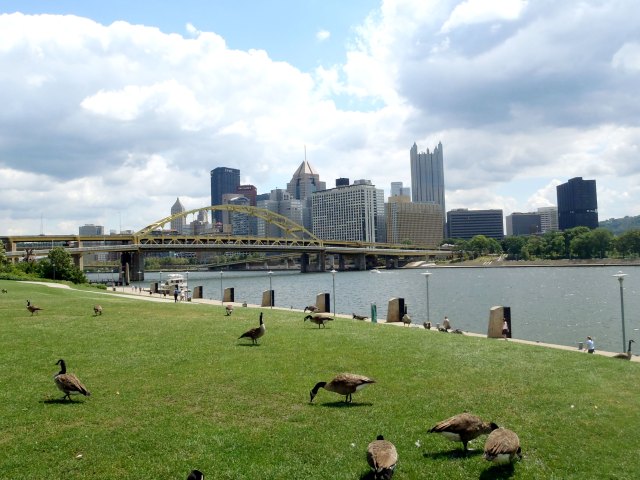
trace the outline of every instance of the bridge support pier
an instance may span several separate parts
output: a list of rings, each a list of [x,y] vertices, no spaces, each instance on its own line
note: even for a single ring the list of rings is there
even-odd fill
[[[309,271],[309,254],[305,253],[303,253],[300,258],[300,269],[301,273],[308,273]]]
[[[84,264],[83,259],[84,261],[84,255],[82,254],[74,254],[72,256],[74,264],[80,271],[83,271]]]
[[[120,281],[121,281],[123,285],[128,285],[133,281],[144,281],[144,255],[137,252],[122,252],[121,257]]]
[[[366,270],[366,254],[357,254],[354,259],[354,263],[356,271],[357,270]]]
[[[385,259],[385,263],[386,269],[397,269],[398,267],[398,258],[396,257],[387,256]]]

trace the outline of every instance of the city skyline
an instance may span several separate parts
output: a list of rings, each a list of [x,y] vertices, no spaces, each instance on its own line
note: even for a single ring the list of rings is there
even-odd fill
[[[186,0],[178,5],[149,2],[52,2],[8,0],[0,6],[0,99],[4,107],[0,115],[0,234],[72,233],[82,224],[103,224],[106,230],[136,230],[162,217],[178,196],[186,207],[199,208],[210,204],[209,172],[219,164],[241,170],[240,185],[255,185],[260,194],[284,187],[305,156],[329,187],[339,177],[366,178],[389,195],[391,181],[412,185],[407,151],[414,143],[429,150],[441,142],[445,147],[446,209],[501,209],[505,215],[556,205],[556,186],[578,176],[596,180],[599,220],[640,215],[640,127],[636,126],[640,113],[640,39],[633,1],[621,0],[562,2],[447,0],[426,3],[420,0],[382,0],[268,3],[249,0],[209,2]]]

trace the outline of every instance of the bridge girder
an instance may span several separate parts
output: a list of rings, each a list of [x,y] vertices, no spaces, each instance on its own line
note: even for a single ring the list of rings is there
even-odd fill
[[[295,238],[300,238],[305,236],[317,242],[321,245],[323,241],[317,237],[302,226],[288,218],[277,213],[264,209],[250,206],[234,205],[213,205],[190,210],[171,215],[155,222],[143,228],[134,234],[134,243],[140,243],[140,238],[145,237],[158,228],[162,229],[165,225],[173,220],[190,215],[198,213],[203,210],[210,211],[225,211],[246,214],[263,219],[267,222],[276,226],[289,235]]]

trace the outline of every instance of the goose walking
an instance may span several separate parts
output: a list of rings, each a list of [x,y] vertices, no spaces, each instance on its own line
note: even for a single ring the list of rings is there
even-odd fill
[[[332,321],[334,320],[331,314],[327,313],[322,313],[318,314],[309,315],[305,316],[303,322],[308,320],[318,325],[318,328],[322,327],[326,328],[325,322]]]
[[[233,305],[228,304],[228,305],[225,306],[225,315],[228,316],[232,314],[233,310]]]
[[[198,470],[192,470],[189,474],[187,478],[187,480],[204,480],[204,474]]]
[[[330,382],[318,382],[310,392],[310,402],[313,402],[313,400],[317,394],[319,389],[323,388],[328,391],[340,394],[345,396],[345,403],[352,403],[352,394],[375,382],[375,380],[365,376],[349,373],[342,373],[333,378]]]
[[[361,315],[360,315],[353,313],[353,319],[360,320],[365,320],[369,317]]]
[[[483,457],[487,460],[499,464],[510,463],[517,459],[521,459],[521,450],[519,438],[515,432],[504,428],[497,428],[490,433],[485,444]]]
[[[412,322],[411,317],[407,314],[405,313],[402,318],[402,322],[407,326],[410,326]]]
[[[31,312],[32,317],[34,313],[38,314],[38,311],[44,310],[43,309],[37,306],[31,304],[30,300],[27,300],[27,305],[26,307],[29,312]]]
[[[427,433],[438,433],[450,440],[456,442],[462,442],[464,452],[468,452],[468,442],[484,434],[488,434],[499,427],[493,422],[485,422],[477,416],[469,413],[461,413],[440,422],[430,429]]]
[[[56,365],[60,365],[60,372],[54,376],[54,381],[58,388],[64,393],[63,399],[67,398],[71,400],[70,394],[81,394],[85,396],[90,396],[90,393],[83,384],[74,374],[66,372],[66,364],[63,359],[59,359]]]
[[[374,475],[374,479],[387,480],[391,479],[395,470],[398,459],[397,451],[394,445],[390,442],[384,439],[383,435],[378,435],[376,440],[368,444],[367,452],[367,461]]]
[[[612,358],[617,358],[627,360],[631,360],[632,355],[631,350],[631,344],[636,342],[632,339],[631,338],[628,342],[628,349],[626,353],[621,353],[617,354]]]
[[[93,309],[94,311],[94,315],[102,315],[103,309],[101,305],[94,305]]]
[[[428,330],[432,329],[431,328],[431,322],[423,322],[423,327]]]
[[[266,328],[263,321],[263,312],[260,313],[259,327],[252,328],[241,335],[238,339],[246,338],[250,338],[253,344],[257,344],[257,340],[265,334]]]
[[[314,313],[318,311],[320,309],[315,305],[307,305],[309,306],[305,306],[303,313],[305,313],[308,311],[312,313]]]

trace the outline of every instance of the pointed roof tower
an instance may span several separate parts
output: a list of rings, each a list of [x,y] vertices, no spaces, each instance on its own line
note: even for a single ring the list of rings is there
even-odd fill
[[[292,179],[287,185],[287,190],[294,199],[305,200],[310,197],[313,192],[327,189],[326,188],[326,183],[320,181],[318,173],[307,160],[306,155],[306,145],[305,148],[305,158],[293,175]]]

